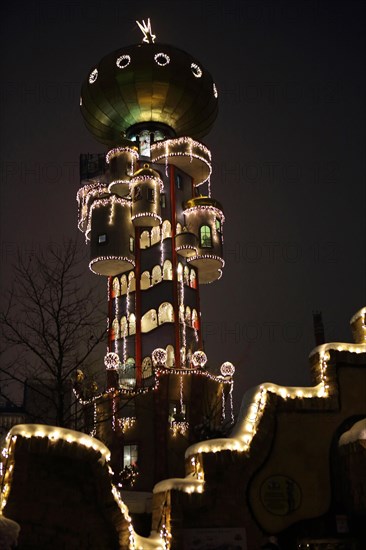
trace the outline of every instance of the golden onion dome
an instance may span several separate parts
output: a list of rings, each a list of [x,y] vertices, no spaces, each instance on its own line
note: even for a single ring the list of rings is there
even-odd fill
[[[194,207],[205,206],[210,206],[219,210],[223,213],[223,208],[221,204],[217,200],[212,198],[213,197],[204,196],[200,195],[202,196],[193,197],[187,201],[186,201],[184,205],[184,209],[189,209]]]
[[[215,85],[209,72],[191,55],[170,45],[154,43],[142,43],[117,50],[103,57],[98,64],[92,67],[82,85],[80,103],[82,116],[88,129],[98,141],[111,146],[119,145],[130,128],[138,124],[153,122],[167,126],[178,136],[190,136],[194,138],[200,138],[209,132],[217,116],[217,93]]]
[[[146,176],[157,179],[161,179],[160,174],[156,171],[150,168],[148,164],[146,162],[143,167],[135,172],[133,175],[132,179],[139,177]]]

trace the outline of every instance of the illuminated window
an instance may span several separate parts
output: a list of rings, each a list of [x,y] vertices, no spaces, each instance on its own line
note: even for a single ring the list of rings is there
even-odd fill
[[[211,228],[207,225],[202,225],[200,228],[200,247],[203,248],[211,248],[212,246],[212,241]]]
[[[150,274],[148,271],[144,271],[141,276],[141,279],[140,284],[141,290],[145,290],[149,288],[150,288]]]
[[[173,346],[169,344],[166,348],[167,355],[166,366],[171,368],[174,367],[175,363],[175,353],[174,348]]]
[[[162,238],[165,239],[171,237],[171,224],[169,220],[164,220],[163,224],[162,225]]]
[[[129,445],[124,445],[123,450],[123,467],[130,466],[137,466],[138,454],[138,446],[135,444],[131,444]]]
[[[173,275],[172,264],[170,260],[166,260],[164,261],[163,270],[163,279],[166,280],[171,280],[173,279]]]
[[[152,228],[151,233],[151,245],[153,245],[159,243],[161,238],[160,235],[161,231],[160,230],[160,226],[156,226]]]
[[[139,137],[139,141],[140,155],[145,156],[150,156],[150,143],[151,145],[150,133],[146,131],[144,131]]]
[[[129,334],[132,335],[136,333],[136,319],[134,314],[132,312],[129,317]]]
[[[119,322],[117,318],[115,318],[112,323],[112,326],[111,339],[114,340],[118,338],[119,338],[119,331],[120,327]]]
[[[120,286],[118,277],[116,277],[113,279],[112,288],[112,296],[113,298],[120,295]]]
[[[170,303],[166,302],[163,302],[159,307],[158,314],[158,318],[159,324],[162,324],[168,322],[174,322],[174,312],[173,307]]]
[[[160,203],[162,208],[165,208],[166,206],[166,194],[164,193],[163,192],[160,196]]]
[[[193,288],[197,288],[197,281],[196,274],[194,269],[191,269],[190,272],[190,287]]]
[[[129,241],[129,249],[132,254],[134,251],[134,237],[130,236]]]
[[[107,241],[107,235],[105,234],[100,234],[98,237],[98,244],[105,244]]]
[[[127,293],[127,279],[126,275],[122,275],[121,278],[121,294],[123,295]]]
[[[152,271],[152,284],[154,285],[160,283],[162,280],[162,276],[161,267],[157,265],[156,267],[155,265]]]
[[[152,368],[152,361],[150,357],[145,357],[142,362],[142,376],[143,378],[147,378],[151,377],[153,373]]]
[[[143,315],[141,319],[141,332],[144,333],[150,332],[150,331],[155,329],[158,326],[157,321],[157,314],[155,309],[151,309]]]

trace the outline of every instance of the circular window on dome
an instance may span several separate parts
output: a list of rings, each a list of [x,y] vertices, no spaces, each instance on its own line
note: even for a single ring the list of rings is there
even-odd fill
[[[155,62],[160,66],[164,66],[170,63],[170,57],[166,54],[162,52],[158,52],[154,57]]]
[[[218,93],[215,83],[213,83],[213,93],[215,98],[219,97],[218,96]]]
[[[92,84],[97,80],[98,76],[98,71],[99,70],[95,69],[90,73],[89,78],[89,83]]]
[[[195,63],[191,63],[191,69],[193,74],[196,78],[200,78],[202,75],[202,71],[200,67]]]
[[[116,66],[120,69],[124,69],[125,68],[129,65],[131,61],[131,57],[129,55],[125,54],[117,58],[116,62]]]

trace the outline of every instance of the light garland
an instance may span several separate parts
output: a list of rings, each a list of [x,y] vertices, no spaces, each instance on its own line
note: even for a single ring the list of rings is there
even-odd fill
[[[194,215],[197,211],[201,211],[205,212],[206,211],[214,214],[215,218],[219,218],[222,224],[225,222],[225,218],[224,214],[221,210],[216,207],[209,205],[195,205],[183,211],[183,214],[187,216],[194,213]]]
[[[124,433],[131,428],[132,428],[136,421],[136,417],[126,417],[118,419],[118,423],[120,430]]]
[[[89,437],[95,437],[96,435],[97,414],[97,406],[95,402],[93,404],[93,427],[89,435],[91,436]]]
[[[203,184],[210,176],[212,172],[211,159],[211,153],[208,148],[201,143],[189,137],[184,136],[182,137],[159,141],[151,145],[151,156],[152,162],[158,162],[164,159],[165,165],[165,172],[167,177],[168,175],[167,171],[168,165],[168,157],[189,157],[191,164],[194,158],[195,159],[205,164],[207,168],[208,172],[201,180],[193,182],[196,187]]]
[[[152,353],[152,362],[154,367],[159,367],[164,366],[166,365],[167,357],[167,353],[165,349],[161,348],[156,348]]]
[[[135,149],[128,147],[115,147],[107,152],[106,157],[105,159],[107,164],[110,164],[110,160],[114,157],[120,155],[124,153],[127,153],[132,156],[132,162],[137,161],[139,157],[138,153]],[[132,172],[133,170],[133,164],[132,166]]]
[[[144,212],[140,213],[137,213],[131,216],[131,220],[133,221],[136,219],[144,217],[150,217],[155,219],[158,220],[160,225],[161,225],[162,221],[162,217],[157,214],[150,212]]]
[[[192,363],[196,368],[198,367],[202,368],[206,365],[207,361],[207,357],[205,353],[202,351],[195,351],[192,356]]]
[[[94,84],[98,77],[98,71],[95,67],[95,69],[91,71],[88,81],[89,81],[89,84]]]
[[[88,184],[84,186],[78,190],[76,197],[78,205],[78,229],[83,232],[87,229],[87,224],[89,216],[89,212],[90,202],[108,193],[108,188],[103,184],[96,182],[92,184]]]
[[[171,426],[172,436],[175,437],[179,434],[184,436],[188,432],[189,426],[188,422],[184,421],[172,421]]]
[[[120,360],[118,354],[115,352],[109,352],[105,355],[104,360],[104,366],[105,364],[107,370],[117,370],[120,364]]]
[[[220,371],[223,376],[228,376],[232,377],[233,376],[235,372],[235,368],[233,364],[232,363],[227,361],[222,364],[220,368]]]
[[[224,267],[225,265],[225,261],[219,256],[211,254],[200,254],[195,256],[187,258],[187,263],[190,263],[197,260],[209,260],[209,259],[218,261],[221,265],[221,267]]]
[[[94,274],[101,275],[101,274],[97,272],[92,268],[95,263],[103,261],[109,261],[109,260],[126,262],[131,264],[134,268],[135,262],[131,259],[127,257],[123,256],[118,256],[110,255],[108,256],[99,256],[90,261],[89,266],[89,268]]]
[[[120,69],[124,69],[125,68],[130,64],[131,60],[131,56],[127,54],[125,54],[117,58],[116,62],[116,66]]]
[[[200,78],[202,75],[202,71],[200,67],[195,63],[191,63],[191,69],[193,74],[196,78]]]
[[[156,53],[154,57],[155,62],[160,66],[163,67],[170,63],[170,57],[166,54],[162,52],[158,52],[160,53]],[[160,60],[163,59],[163,61]]]

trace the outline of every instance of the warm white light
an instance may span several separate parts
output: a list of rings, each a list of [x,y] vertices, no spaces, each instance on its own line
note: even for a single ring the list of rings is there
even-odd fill
[[[98,70],[96,68],[90,73],[89,78],[89,83],[92,84],[97,80],[98,76]]]
[[[131,60],[131,59],[130,55],[125,54],[117,58],[116,62],[116,66],[120,69],[124,69],[125,68],[130,64]]]

